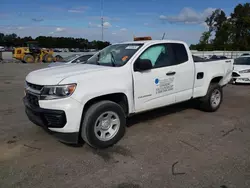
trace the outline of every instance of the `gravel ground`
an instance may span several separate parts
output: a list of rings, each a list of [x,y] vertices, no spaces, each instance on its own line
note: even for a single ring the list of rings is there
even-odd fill
[[[29,122],[25,114],[22,102],[24,79],[29,71],[47,66],[36,64],[0,64],[0,170],[0,187],[47,188],[55,187],[68,188],[84,187],[111,188],[154,188],[158,187],[175,188],[250,188],[250,130],[249,125],[250,119],[249,115],[250,107],[250,87],[241,85],[228,85],[224,90],[224,100],[220,109],[214,113],[206,113],[193,108],[190,103],[186,103],[163,108],[135,116],[129,119],[126,135],[118,144],[111,148],[104,150],[94,150],[85,144],[80,147],[73,147],[61,143],[38,127]]]

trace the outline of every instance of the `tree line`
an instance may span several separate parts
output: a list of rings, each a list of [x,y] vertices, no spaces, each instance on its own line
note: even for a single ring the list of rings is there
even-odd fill
[[[102,49],[107,46],[111,44],[110,43],[106,41],[105,42],[96,40],[92,41],[91,42],[86,39],[82,38],[64,37],[59,37],[43,36],[39,36],[33,39],[31,36],[27,37],[20,37],[13,33],[14,34],[6,34],[0,33],[0,46],[13,47],[17,47],[24,46],[26,42],[33,41],[37,41],[39,45],[40,46],[46,48],[69,48],[90,49],[98,49],[98,50]]]
[[[244,4],[239,4],[235,7],[233,12],[228,16],[226,15],[224,11],[220,9],[216,9],[211,16],[206,19],[207,31],[203,32],[198,44],[192,44],[189,49],[196,50],[229,50],[246,51],[250,51],[250,3],[246,3]]]

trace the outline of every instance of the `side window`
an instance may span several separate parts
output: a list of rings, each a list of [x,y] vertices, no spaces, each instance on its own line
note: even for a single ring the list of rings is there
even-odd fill
[[[169,45],[173,46],[172,47],[175,57],[175,64],[180,64],[188,61],[188,56],[185,46],[183,44],[173,43]]]
[[[159,44],[150,47],[143,52],[139,58],[142,59],[148,59],[151,61],[153,68],[159,68],[167,66],[169,66],[173,65],[175,60],[174,59],[173,53],[170,45],[166,44]]]

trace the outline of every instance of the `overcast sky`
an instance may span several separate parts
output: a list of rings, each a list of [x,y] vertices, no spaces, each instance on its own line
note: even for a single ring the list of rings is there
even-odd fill
[[[174,0],[176,1],[164,0],[103,0],[104,30],[104,40],[112,42],[128,41],[133,39],[133,36],[146,36],[150,35],[154,39],[160,39],[165,31],[166,33],[166,39],[172,39],[183,40],[189,44],[193,43],[197,43],[202,32],[206,30],[204,22],[206,17],[210,15],[213,10],[221,7],[228,15],[238,3],[244,3],[248,1],[226,0],[222,1],[216,0],[202,1],[204,0]],[[21,36],[30,36],[35,37],[41,35],[49,36],[82,37],[91,40],[101,40],[101,0],[17,0],[1,0],[0,7],[0,32],[7,33],[15,33]]]

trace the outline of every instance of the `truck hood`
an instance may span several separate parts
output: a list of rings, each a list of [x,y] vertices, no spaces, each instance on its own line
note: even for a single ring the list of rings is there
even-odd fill
[[[75,76],[79,74],[87,74],[96,71],[101,71],[111,69],[114,67],[101,66],[97,65],[83,64],[78,64],[74,65],[70,64],[69,65],[65,65],[41,69],[34,71],[31,72],[27,75],[26,80],[28,82],[39,85],[55,85],[59,84],[62,80],[71,76]]]
[[[234,65],[234,70],[236,71],[240,71],[248,69],[250,69],[250,65]]]

